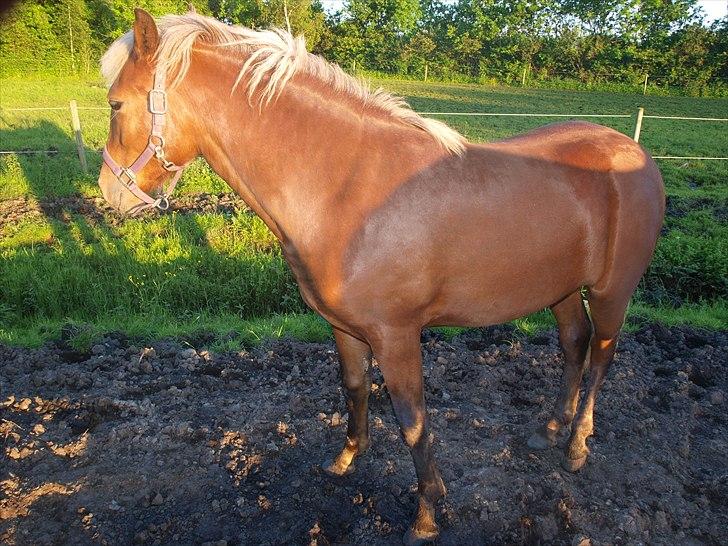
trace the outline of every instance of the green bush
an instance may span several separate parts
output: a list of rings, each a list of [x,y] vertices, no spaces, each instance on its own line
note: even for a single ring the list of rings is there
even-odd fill
[[[651,264],[643,280],[640,292],[641,298],[649,303],[668,304],[675,306],[690,302],[728,300],[728,226],[715,219],[711,211],[707,210],[694,211],[682,218],[668,218],[667,225],[668,233],[659,241]]]

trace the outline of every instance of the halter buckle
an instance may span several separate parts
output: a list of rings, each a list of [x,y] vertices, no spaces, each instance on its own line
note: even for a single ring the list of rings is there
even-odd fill
[[[178,170],[176,164],[171,161],[170,161],[163,157],[160,157],[159,159],[164,169],[171,172],[174,171]]]
[[[153,114],[160,115],[166,114],[167,110],[167,95],[165,90],[159,89],[153,89],[149,91],[148,98],[148,107],[149,111]],[[154,97],[158,97],[161,102],[161,106],[157,107],[156,102],[157,99]]]
[[[117,177],[121,183],[125,185],[128,188],[135,184],[136,184],[136,174],[127,167],[121,167],[121,174]],[[122,178],[125,174],[128,179],[129,180],[125,182]]]

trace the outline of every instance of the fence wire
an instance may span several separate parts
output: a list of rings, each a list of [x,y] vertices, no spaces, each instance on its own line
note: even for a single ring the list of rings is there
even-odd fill
[[[573,119],[584,118],[634,118],[635,114],[619,114],[609,113],[587,114],[543,113],[520,113],[514,112],[510,113],[494,112],[416,112],[421,115],[441,116],[503,117],[518,117],[569,118]],[[641,119],[648,119],[693,121],[728,122],[728,118],[648,115],[641,113],[637,115],[638,127],[641,127]],[[728,160],[728,157],[677,156],[652,156],[653,159],[670,160],[682,160],[719,161]],[[6,108],[0,107],[0,111],[14,112],[37,111],[68,111],[69,107],[28,107]],[[0,151],[0,155],[19,154],[57,154],[58,150],[11,150],[7,151]],[[108,110],[109,107],[79,106],[77,110]]]

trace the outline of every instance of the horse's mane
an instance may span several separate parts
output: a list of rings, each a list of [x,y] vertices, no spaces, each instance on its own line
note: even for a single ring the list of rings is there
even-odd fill
[[[199,42],[233,48],[239,48],[249,54],[242,66],[233,89],[237,86],[245,75],[249,75],[247,90],[249,101],[258,90],[261,107],[268,104],[280,94],[293,75],[299,72],[308,74],[332,86],[336,91],[348,94],[406,124],[427,132],[449,152],[457,154],[463,153],[465,140],[463,136],[440,121],[424,118],[412,110],[403,99],[390,94],[380,88],[373,90],[364,82],[345,73],[339,66],[307,52],[303,37],[295,37],[283,30],[277,29],[259,31],[240,26],[230,26],[209,17],[191,13],[184,15],[167,15],[157,20],[160,37],[160,44],[156,55],[157,63],[163,63],[172,79],[170,83],[172,87],[180,83],[189,69],[191,51],[195,43]],[[133,32],[129,31],[112,44],[101,60],[101,73],[110,87],[117,79],[133,48]]]

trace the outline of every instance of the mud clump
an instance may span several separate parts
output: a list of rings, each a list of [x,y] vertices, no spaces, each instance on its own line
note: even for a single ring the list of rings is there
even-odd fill
[[[414,512],[416,480],[410,456],[400,438],[383,381],[375,366],[371,410],[372,448],[356,462],[357,472],[334,482],[318,466],[336,454],[344,439],[346,416],[334,345],[281,340],[239,353],[214,353],[164,340],[145,346],[119,336],[108,336],[84,353],[55,342],[35,350],[0,346],[0,542],[12,544],[399,544]],[[434,333],[422,336],[429,417],[436,440],[436,456],[450,493],[437,515],[443,531],[438,544],[543,544],[722,543],[728,533],[728,375],[725,364],[728,333],[647,325],[634,334],[625,334],[598,402],[590,459],[584,470],[573,475],[562,470],[560,449],[532,453],[525,439],[548,416],[558,392],[562,363],[555,331],[529,341],[516,339],[507,328],[475,330],[447,342]]]

